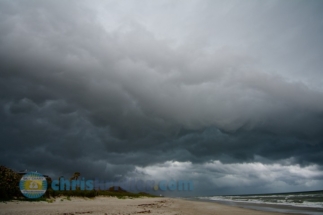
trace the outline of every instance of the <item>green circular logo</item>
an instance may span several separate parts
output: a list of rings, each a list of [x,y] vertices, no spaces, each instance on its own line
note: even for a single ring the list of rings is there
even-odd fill
[[[19,186],[22,193],[25,197],[34,199],[37,198],[41,197],[46,191],[47,189],[47,182],[45,177],[41,174],[34,172],[30,172],[24,175],[23,175],[20,181]]]

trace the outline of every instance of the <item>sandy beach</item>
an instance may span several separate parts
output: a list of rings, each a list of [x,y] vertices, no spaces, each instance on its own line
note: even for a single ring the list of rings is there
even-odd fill
[[[215,215],[264,215],[283,214],[281,213],[265,212],[229,206],[216,203],[206,202],[198,202],[178,199],[166,198],[147,198],[125,199],[119,199],[111,197],[98,197],[94,199],[73,198],[73,196],[70,201],[65,198],[57,198],[51,203],[43,201],[35,202],[16,201],[6,202],[0,202],[0,215],[7,215],[17,214],[24,215],[42,215],[46,214],[57,215],[73,215],[82,214],[105,215],[119,215],[142,214],[150,214],[155,215],[159,214],[172,215],[190,215],[201,214],[206,215],[210,214]]]

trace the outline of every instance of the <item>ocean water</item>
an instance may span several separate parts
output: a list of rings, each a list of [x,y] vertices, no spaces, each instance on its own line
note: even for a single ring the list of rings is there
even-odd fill
[[[323,215],[323,191],[313,191],[311,192],[283,193],[277,194],[246,195],[217,196],[197,197],[197,199],[207,201],[213,201],[230,205],[248,208],[259,210],[280,212],[291,213],[310,214],[314,215],[319,214]]]

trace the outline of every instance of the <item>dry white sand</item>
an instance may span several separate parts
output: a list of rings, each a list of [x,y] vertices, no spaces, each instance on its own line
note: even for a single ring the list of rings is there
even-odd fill
[[[178,199],[164,198],[147,198],[125,199],[120,199],[109,197],[97,197],[93,199],[87,199],[72,197],[70,201],[65,198],[56,198],[53,203],[43,202],[13,201],[4,203],[0,202],[0,215],[9,215],[13,214],[26,215],[43,215],[47,214],[56,215],[76,215],[80,214],[91,215],[117,215],[148,214],[155,215],[159,214],[170,215],[209,215],[207,214],[217,215],[277,215],[282,213],[264,212],[228,206],[209,202],[197,202]]]

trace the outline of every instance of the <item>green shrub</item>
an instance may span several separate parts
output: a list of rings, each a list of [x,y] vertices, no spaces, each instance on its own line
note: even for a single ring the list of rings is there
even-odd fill
[[[21,178],[21,176],[10,169],[3,166],[0,166],[0,199],[3,200],[7,200],[12,199],[15,197],[21,197],[22,195],[19,188],[19,182]]]

